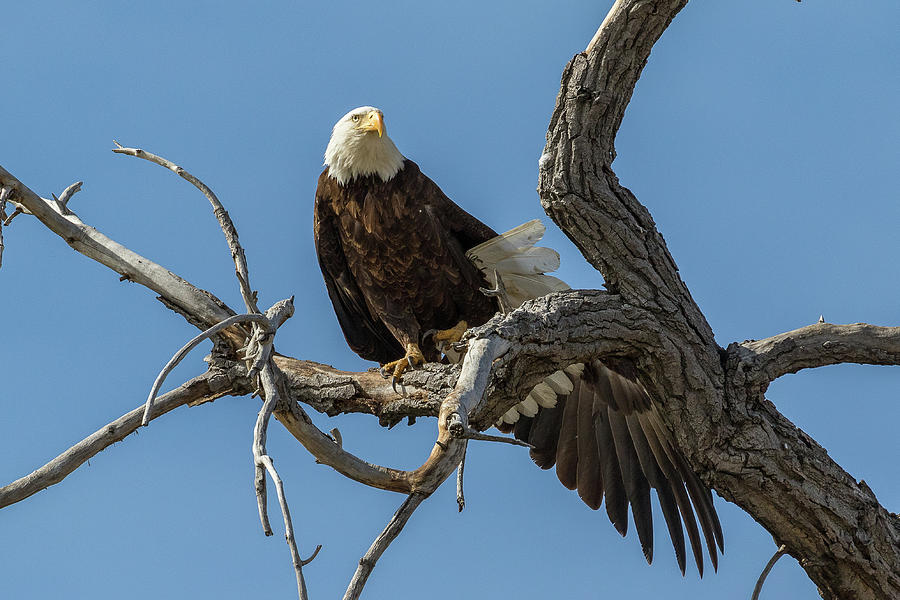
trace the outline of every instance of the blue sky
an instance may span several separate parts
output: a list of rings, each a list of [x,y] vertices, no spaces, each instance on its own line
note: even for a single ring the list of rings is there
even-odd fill
[[[500,231],[543,215],[535,193],[537,163],[564,64],[587,45],[610,2],[461,2],[447,3],[22,2],[3,9],[0,164],[44,197],[84,179],[72,206],[85,222],[240,308],[232,264],[208,204],[192,187],[158,166],[110,153],[113,139],[161,154],[189,169],[216,190],[238,226],[262,306],[295,293],[298,312],[279,333],[278,351],[352,370],[369,367],[346,348],[317,271],[311,235],[313,192],[331,125],[350,108],[368,103],[383,108],[390,136],[459,204]],[[849,2],[692,2],[654,48],[618,136],[615,172],[652,213],[720,344],[768,336],[814,322],[900,324],[898,161],[900,157],[898,3],[870,0],[865,11]],[[107,450],[58,485],[0,512],[0,577],[10,598],[290,598],[296,592],[285,544],[260,533],[252,486],[251,437],[258,401],[227,397],[196,409],[180,409]],[[727,548],[717,574],[679,576],[666,534],[657,527],[655,564],[646,566],[633,532],[623,542],[601,512],[594,513],[514,447],[472,444],[467,465],[467,509],[458,515],[451,484],[428,500],[380,562],[367,587],[367,598],[456,598],[460,589],[482,598],[746,598],[774,547],[770,536],[737,507],[717,498]],[[4,484],[31,471],[96,429],[140,404],[160,367],[195,331],[146,291],[81,256],[26,216],[8,228],[0,285],[4,321],[0,349],[0,478]],[[857,479],[865,479],[888,510],[900,507],[896,474],[899,369],[841,365],[785,377],[770,388],[769,398]],[[284,479],[303,555],[320,542],[326,547],[306,572],[312,599],[340,597],[359,558],[403,498],[351,483],[315,461],[275,424],[268,444]],[[408,468],[420,465],[434,438],[434,420],[383,431],[371,417],[318,418],[321,428],[340,427],[346,447],[375,462]],[[552,223],[545,241],[563,254],[560,275],[575,287],[599,287],[602,281]],[[815,588],[790,557],[776,566],[763,597],[817,598]],[[203,370],[200,349],[169,379],[174,384]]]

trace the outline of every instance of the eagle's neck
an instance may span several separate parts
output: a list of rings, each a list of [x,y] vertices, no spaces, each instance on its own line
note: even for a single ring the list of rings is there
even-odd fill
[[[386,182],[393,178],[403,167],[404,158],[390,138],[385,135],[380,138],[372,133],[357,135],[352,134],[342,135],[343,132],[335,131],[327,147],[325,154],[325,163],[329,168],[329,175],[343,185],[359,177],[377,175]]]

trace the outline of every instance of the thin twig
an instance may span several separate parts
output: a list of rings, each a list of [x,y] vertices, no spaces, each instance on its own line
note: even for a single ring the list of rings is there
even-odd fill
[[[427,494],[412,493],[403,503],[395,513],[386,527],[375,540],[366,553],[360,560],[357,568],[345,594],[343,600],[358,600],[365,584],[377,561],[392,542],[398,536],[409,519],[418,506],[427,498]]]
[[[502,436],[486,434],[472,430],[467,428],[461,436],[453,436],[466,440],[471,440],[495,442],[530,448],[535,448],[530,444],[518,439]]]
[[[302,567],[314,558],[319,549],[306,561],[300,558],[289,509],[285,496],[282,481],[275,468],[272,458],[266,454],[266,435],[269,419],[279,400],[279,395],[274,366],[270,360],[260,373],[260,379],[265,397],[265,401],[259,413],[254,431],[254,439],[253,448],[255,467],[257,471],[257,481],[259,481],[259,468],[264,467],[276,485],[276,489],[283,516],[285,531],[285,538],[290,550],[297,580],[299,600],[308,600],[308,594],[302,571]],[[265,487],[263,483],[261,496],[257,488],[258,506],[264,529],[269,526],[265,501]],[[271,528],[267,534],[271,536]]]
[[[158,391],[168,375],[192,349],[204,340],[233,325],[242,322],[250,321],[267,324],[268,320],[265,316],[257,314],[243,314],[232,316],[209,328],[188,342],[170,359],[156,378],[146,401],[142,425],[146,426],[150,420],[149,416]]]
[[[113,140],[118,148],[112,149],[114,153],[132,156],[144,159],[164,167],[174,172],[200,190],[212,205],[216,217],[224,233],[235,264],[236,274],[247,310],[251,313],[260,313],[256,303],[256,298],[250,287],[247,263],[245,253],[239,242],[237,230],[224,207],[212,190],[198,178],[167,159],[138,148],[127,148],[120,145],[117,141]]]
[[[266,465],[264,460],[267,456],[266,444],[268,423],[278,399],[277,390],[270,393],[264,393],[265,399],[258,414],[254,429],[252,450],[254,459],[255,475],[255,487],[260,519],[265,536],[273,536],[267,513],[267,495],[265,473]]]
[[[20,214],[27,214],[26,210],[23,206],[14,203],[15,209],[4,221],[3,224],[7,226],[11,223],[14,218]]]
[[[310,557],[301,561],[301,566],[305,566],[311,563],[317,556],[320,551],[324,546],[320,543],[315,549]]]
[[[2,267],[2,257],[4,248],[3,231],[2,232],[3,223],[7,217],[5,211],[7,200],[11,192],[11,188],[2,187],[0,190],[0,267]]]
[[[279,475],[275,469],[271,457],[264,455],[262,460],[269,475],[274,481],[279,502],[282,511],[285,529],[285,535],[286,541],[291,551],[294,566],[298,585],[298,594],[300,600],[308,600],[308,594],[304,578],[302,572],[302,567],[304,563],[299,554],[294,536],[292,523],[290,513],[284,493],[283,482]]]
[[[757,582],[750,600],[758,600],[763,585],[769,573],[776,563],[786,552],[786,546],[782,544],[768,562],[762,572]]]
[[[468,442],[466,441],[464,444],[463,454],[457,470],[457,495],[458,511],[462,512],[465,506],[465,500],[463,486],[466,455]]]

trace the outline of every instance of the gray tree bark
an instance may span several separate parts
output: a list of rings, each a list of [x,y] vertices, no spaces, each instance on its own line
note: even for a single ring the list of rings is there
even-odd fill
[[[719,494],[744,508],[795,556],[825,598],[900,598],[900,519],[880,506],[865,482],[857,482],[830,459],[824,449],[781,415],[764,395],[769,382],[784,373],[837,362],[897,364],[896,346],[881,347],[882,335],[896,341],[897,330],[819,325],[758,343],[732,344],[726,352],[716,345],[711,329],[690,295],[648,211],[619,182],[610,165],[615,157],[614,139],[633,90],[652,47],[676,14],[686,5],[686,0],[617,2],[585,53],[575,57],[566,67],[541,162],[539,192],[545,210],[603,275],[610,291],[620,295],[623,303],[645,309],[656,322],[660,342],[651,348],[636,348],[628,354],[639,362],[645,385],[657,399],[665,399],[664,413],[689,461]]]

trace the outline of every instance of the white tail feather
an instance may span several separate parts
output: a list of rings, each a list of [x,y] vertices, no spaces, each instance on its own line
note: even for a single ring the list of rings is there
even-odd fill
[[[481,271],[494,288],[497,284],[494,274],[495,270],[502,280],[512,308],[516,308],[526,301],[554,292],[571,289],[566,283],[555,277],[545,274],[559,268],[560,260],[559,255],[554,249],[534,246],[543,236],[546,227],[538,220],[532,220],[470,249],[466,254]],[[584,368],[584,364],[569,365],[564,371],[557,371],[535,386],[522,402],[510,409],[500,418],[501,423],[515,424],[521,416],[534,417],[539,409],[556,407],[557,396],[571,393]]]
[[[532,274],[544,273],[557,270],[560,264],[559,254],[554,249],[543,247],[531,247],[497,261],[494,267],[501,272],[511,273]]]
[[[503,282],[513,308],[516,308],[527,300],[537,298],[556,291],[562,291],[570,289],[568,285],[557,278],[542,274],[528,274],[506,273],[498,271]],[[493,286],[497,283],[492,281]],[[493,276],[488,279],[493,280]]]
[[[521,249],[526,249],[532,247],[542,238],[546,228],[540,221],[535,219],[519,226],[468,250],[466,255],[481,268],[483,264],[496,264],[499,260],[517,253]]]
[[[474,262],[493,286],[497,283],[494,277],[495,270],[499,273],[513,308],[517,307],[527,300],[539,297],[555,291],[568,290],[569,286],[559,279],[544,274],[559,268],[559,255],[554,249],[534,246],[543,236],[546,227],[538,220],[528,222],[472,248],[466,253],[468,258]]]

